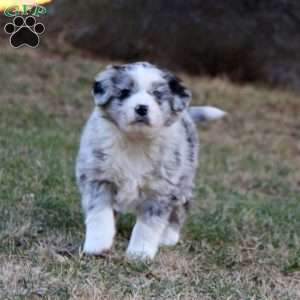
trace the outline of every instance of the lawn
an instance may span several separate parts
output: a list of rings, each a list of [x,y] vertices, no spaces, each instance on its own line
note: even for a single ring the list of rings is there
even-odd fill
[[[74,165],[81,129],[93,106],[90,91],[93,76],[108,62],[92,58],[70,50],[60,53],[47,49],[12,49],[7,46],[1,46],[0,53],[0,231],[0,299],[113,299],[231,299],[276,299],[281,300],[300,299],[300,106],[299,95],[258,85],[235,85],[224,78],[214,79],[181,75],[194,92],[194,103],[215,105],[227,111],[228,115],[225,119],[201,126],[199,130],[201,142],[200,164],[195,191],[195,202],[189,219],[184,228],[181,242],[176,247],[162,248],[152,264],[130,262],[123,257],[134,220],[132,216],[122,216],[118,222],[119,230],[114,247],[110,253],[102,257],[85,257],[78,251],[85,235],[78,192],[75,184]]]

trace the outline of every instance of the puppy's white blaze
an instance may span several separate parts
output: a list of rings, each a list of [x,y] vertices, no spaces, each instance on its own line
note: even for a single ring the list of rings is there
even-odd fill
[[[176,245],[179,240],[180,237],[179,230],[176,229],[170,226],[169,226],[164,230],[160,243],[160,245],[167,246],[172,246]]]
[[[85,222],[86,224],[86,236],[83,251],[87,254],[99,254],[105,250],[110,249],[113,243],[115,232],[115,224],[114,219],[113,212],[111,208],[107,207],[102,210],[95,213],[88,215]]]
[[[161,72],[157,69],[150,67],[146,68],[140,65],[141,66],[137,66],[132,70],[128,71],[128,72],[132,77],[137,84],[140,90],[147,90],[152,87],[153,82],[161,81],[162,79]]]
[[[128,248],[126,253],[128,258],[137,259],[153,259],[158,249],[161,238],[166,225],[160,222],[151,222],[151,224],[148,224],[138,219],[138,220],[133,229],[131,237]]]
[[[195,121],[202,122],[200,121],[205,121],[214,120],[222,117],[227,114],[226,113],[226,112],[222,110],[215,107],[209,106],[200,106],[198,107],[194,106],[193,108],[193,106],[189,108],[188,111],[190,115],[193,119]]]

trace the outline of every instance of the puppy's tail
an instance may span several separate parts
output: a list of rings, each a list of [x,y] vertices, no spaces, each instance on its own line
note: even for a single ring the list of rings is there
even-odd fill
[[[214,107],[210,106],[192,106],[188,108],[188,112],[192,119],[197,123],[204,122],[212,120],[218,119],[226,115],[226,112]]]

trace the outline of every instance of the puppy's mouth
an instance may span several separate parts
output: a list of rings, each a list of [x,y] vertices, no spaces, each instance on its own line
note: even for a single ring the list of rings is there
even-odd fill
[[[148,118],[136,118],[135,120],[130,123],[130,125],[140,125],[151,126],[151,124]]]

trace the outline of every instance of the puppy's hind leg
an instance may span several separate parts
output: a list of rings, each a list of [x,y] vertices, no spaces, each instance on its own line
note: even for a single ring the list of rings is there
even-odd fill
[[[113,210],[111,204],[112,191],[109,183],[103,182],[94,181],[86,183],[87,186],[82,190],[82,203],[85,213],[86,234],[83,251],[89,255],[94,255],[101,254],[102,252],[111,248],[115,234],[115,223]]]
[[[128,248],[127,249],[127,255],[129,258],[145,260],[148,259],[153,259],[155,255],[158,250],[161,238],[164,231],[167,225],[170,212],[170,208],[165,203],[161,202],[150,201],[145,203],[141,209],[132,233]]]
[[[167,226],[164,231],[161,238],[160,243],[161,246],[172,246],[176,245],[180,238],[180,231],[183,224],[186,218],[187,212],[188,203],[185,204],[174,208],[173,209],[169,217],[169,221]]]
[[[160,245],[163,246],[172,246],[176,245],[180,238],[180,227],[176,225],[172,224],[168,224],[163,233],[160,241]]]

